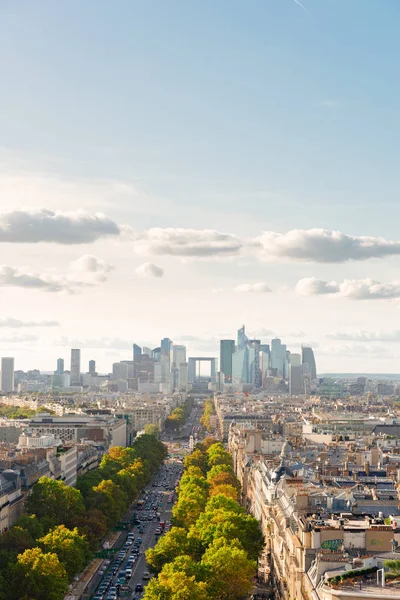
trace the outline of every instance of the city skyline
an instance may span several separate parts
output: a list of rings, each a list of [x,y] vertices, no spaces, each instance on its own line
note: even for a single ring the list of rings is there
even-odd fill
[[[324,372],[397,372],[400,362],[399,285],[398,183],[399,80],[395,76],[400,45],[396,27],[400,5],[362,0],[303,1],[306,11],[293,0],[203,3],[171,2],[136,3],[121,0],[118,11],[105,0],[90,0],[83,5],[45,0],[37,4],[4,3],[0,21],[3,77],[7,84],[2,95],[0,167],[0,356],[16,356],[24,369],[37,362],[43,369],[52,370],[54,354],[67,357],[70,348],[88,349],[96,358],[100,370],[123,357],[131,336],[148,344],[163,331],[188,346],[188,353],[217,354],[218,343],[244,321],[252,335],[267,327],[293,347],[299,338],[317,348],[319,369]],[[104,39],[109,40],[109,54],[104,59]]]

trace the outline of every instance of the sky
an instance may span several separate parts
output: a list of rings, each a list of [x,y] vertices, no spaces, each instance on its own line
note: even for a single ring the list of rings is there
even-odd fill
[[[54,370],[57,357],[64,357],[68,368],[70,347],[82,347],[83,370],[89,359],[96,359],[99,371],[108,372],[113,362],[131,358],[132,342],[156,347],[163,336],[187,345],[189,356],[217,356],[219,338],[235,338],[237,329],[245,323],[248,334],[266,342],[278,335],[296,353],[303,342],[313,344],[319,372],[400,372],[400,211],[399,190],[400,76],[398,27],[400,8],[398,0],[181,0],[38,0],[1,0],[0,11],[0,356],[15,356],[15,368]]]

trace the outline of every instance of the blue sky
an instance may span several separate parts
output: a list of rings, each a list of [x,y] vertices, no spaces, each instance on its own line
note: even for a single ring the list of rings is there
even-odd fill
[[[211,229],[249,240],[264,231],[281,233],[318,228],[394,241],[400,240],[397,224],[400,213],[398,182],[400,112],[399,105],[400,4],[395,0],[304,0],[305,10],[293,0],[189,0],[17,2],[3,0],[0,6],[1,113],[0,118],[0,211],[37,210],[101,212],[137,237],[152,228]],[[58,352],[66,352],[70,342],[82,342],[106,370],[127,341],[152,342],[163,336],[198,336],[198,349],[212,353],[219,335],[233,333],[244,320],[252,333],[265,328],[285,337],[295,351],[302,339],[291,333],[304,333],[304,340],[313,342],[323,370],[394,371],[400,355],[400,336],[394,336],[399,313],[397,276],[399,261],[397,250],[379,258],[322,261],[311,257],[301,263],[272,250],[272,258],[260,260],[252,255],[200,257],[149,251],[146,262],[163,268],[164,277],[155,277],[149,269],[137,277],[136,270],[144,261],[128,241],[102,239],[81,245],[42,241],[22,244],[20,239],[0,245],[0,263],[24,273],[71,279],[80,269],[81,289],[73,294],[17,285],[3,274],[0,310],[5,317],[41,322],[49,315],[59,321],[59,327],[0,331],[0,353],[15,354],[25,368],[37,357],[39,367],[50,368]],[[107,263],[107,273],[90,271],[86,261],[71,264],[87,254]],[[235,293],[236,286],[264,283],[273,293]],[[146,314],[137,324],[128,308],[109,315],[110,307],[128,299],[134,314]],[[391,287],[378,290],[355,292],[366,279]],[[328,294],[308,279],[336,283],[335,291]],[[306,283],[295,293],[297,281],[305,279]],[[339,287],[345,279],[352,280],[351,286]]]

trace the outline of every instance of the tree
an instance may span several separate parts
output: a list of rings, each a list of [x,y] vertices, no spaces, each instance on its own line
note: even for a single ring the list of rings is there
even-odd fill
[[[64,567],[60,562],[58,556],[54,553],[44,553],[39,547],[27,550],[22,554],[18,555],[17,563],[11,567],[11,583],[8,597],[11,600],[62,600],[68,589],[67,575]]]
[[[84,512],[84,503],[80,491],[75,488],[67,486],[63,481],[56,481],[46,477],[41,477],[38,482],[34,485],[31,493],[27,498],[26,505],[28,513],[34,514],[41,520],[44,516],[55,525],[62,524],[69,526],[73,525],[76,517]]]
[[[184,462],[184,466],[185,470],[191,467],[197,467],[201,470],[204,475],[207,470],[207,457],[205,453],[200,450],[195,450],[185,458]]]
[[[173,523],[177,526],[185,527],[187,529],[196,522],[202,512],[203,512],[207,502],[207,492],[200,487],[190,484],[185,487],[179,495],[177,503],[174,506],[172,510]]]
[[[388,560],[384,561],[384,565],[385,569],[397,575],[400,574],[400,560],[396,560],[392,559],[394,560]]]
[[[93,500],[93,508],[96,508],[102,512],[106,518],[108,526],[110,527],[116,523],[123,515],[128,505],[126,493],[116,484],[111,480],[102,480],[100,484],[93,489],[94,493]]]
[[[106,534],[108,530],[107,521],[105,515],[99,510],[94,508],[88,511],[77,520],[76,524],[80,532],[86,536],[91,550],[96,550],[101,540]]]
[[[31,534],[25,529],[19,526],[14,526],[9,530],[3,533],[0,539],[0,548],[1,548],[7,551],[11,551],[17,554],[23,552],[28,549],[33,547],[35,545],[35,541]]]
[[[211,486],[210,491],[210,493],[209,491],[211,497],[216,495],[223,494],[225,497],[230,498],[236,501],[238,500],[238,489],[233,486],[229,484],[223,484],[219,485],[215,485]]]
[[[44,532],[43,526],[40,520],[34,515],[22,515],[19,519],[16,525],[29,532],[33,539],[37,540],[38,538],[43,536]]]
[[[185,529],[178,527],[172,527],[164,536],[160,538],[158,542],[154,548],[150,548],[146,553],[146,561],[153,573],[158,573],[163,569],[164,565],[173,561],[180,555],[189,555],[194,548],[194,540],[189,538]]]
[[[80,534],[77,528],[72,530],[68,529],[62,524],[51,531],[45,536],[37,541],[45,552],[54,552],[58,557],[60,561],[64,566],[66,570],[68,578],[71,581],[76,574],[81,573],[89,560],[91,555],[88,542],[85,536]]]
[[[158,438],[159,436],[160,431],[158,426],[153,424],[147,424],[144,429],[145,433],[149,435],[152,435]]]
[[[228,544],[223,540],[220,539],[215,541],[206,551],[202,559],[202,563],[208,570],[209,598],[221,600],[238,600],[248,596],[253,584],[251,579],[255,576],[256,570],[256,561],[250,560],[247,556],[246,552],[234,543]]]
[[[206,582],[201,581],[196,581],[195,575],[189,575],[186,571],[186,563],[184,566],[181,561],[175,561],[165,565],[158,577],[151,580],[146,588],[144,600],[209,600]],[[188,558],[189,562],[192,559]]]

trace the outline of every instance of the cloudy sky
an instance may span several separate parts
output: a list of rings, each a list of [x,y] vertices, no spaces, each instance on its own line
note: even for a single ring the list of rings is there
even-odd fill
[[[0,125],[0,356],[16,356],[16,368],[54,369],[57,356],[68,358],[70,346],[83,348],[83,363],[94,357],[101,371],[108,371],[113,361],[130,357],[131,343],[156,345],[164,335],[188,346],[190,354],[213,355],[220,337],[235,336],[235,330],[245,322],[249,334],[268,340],[277,334],[296,352],[302,341],[313,344],[320,372],[399,372],[400,358],[399,100],[400,4],[389,0],[262,0],[167,0],[73,0],[5,1],[0,3],[1,112]]]

